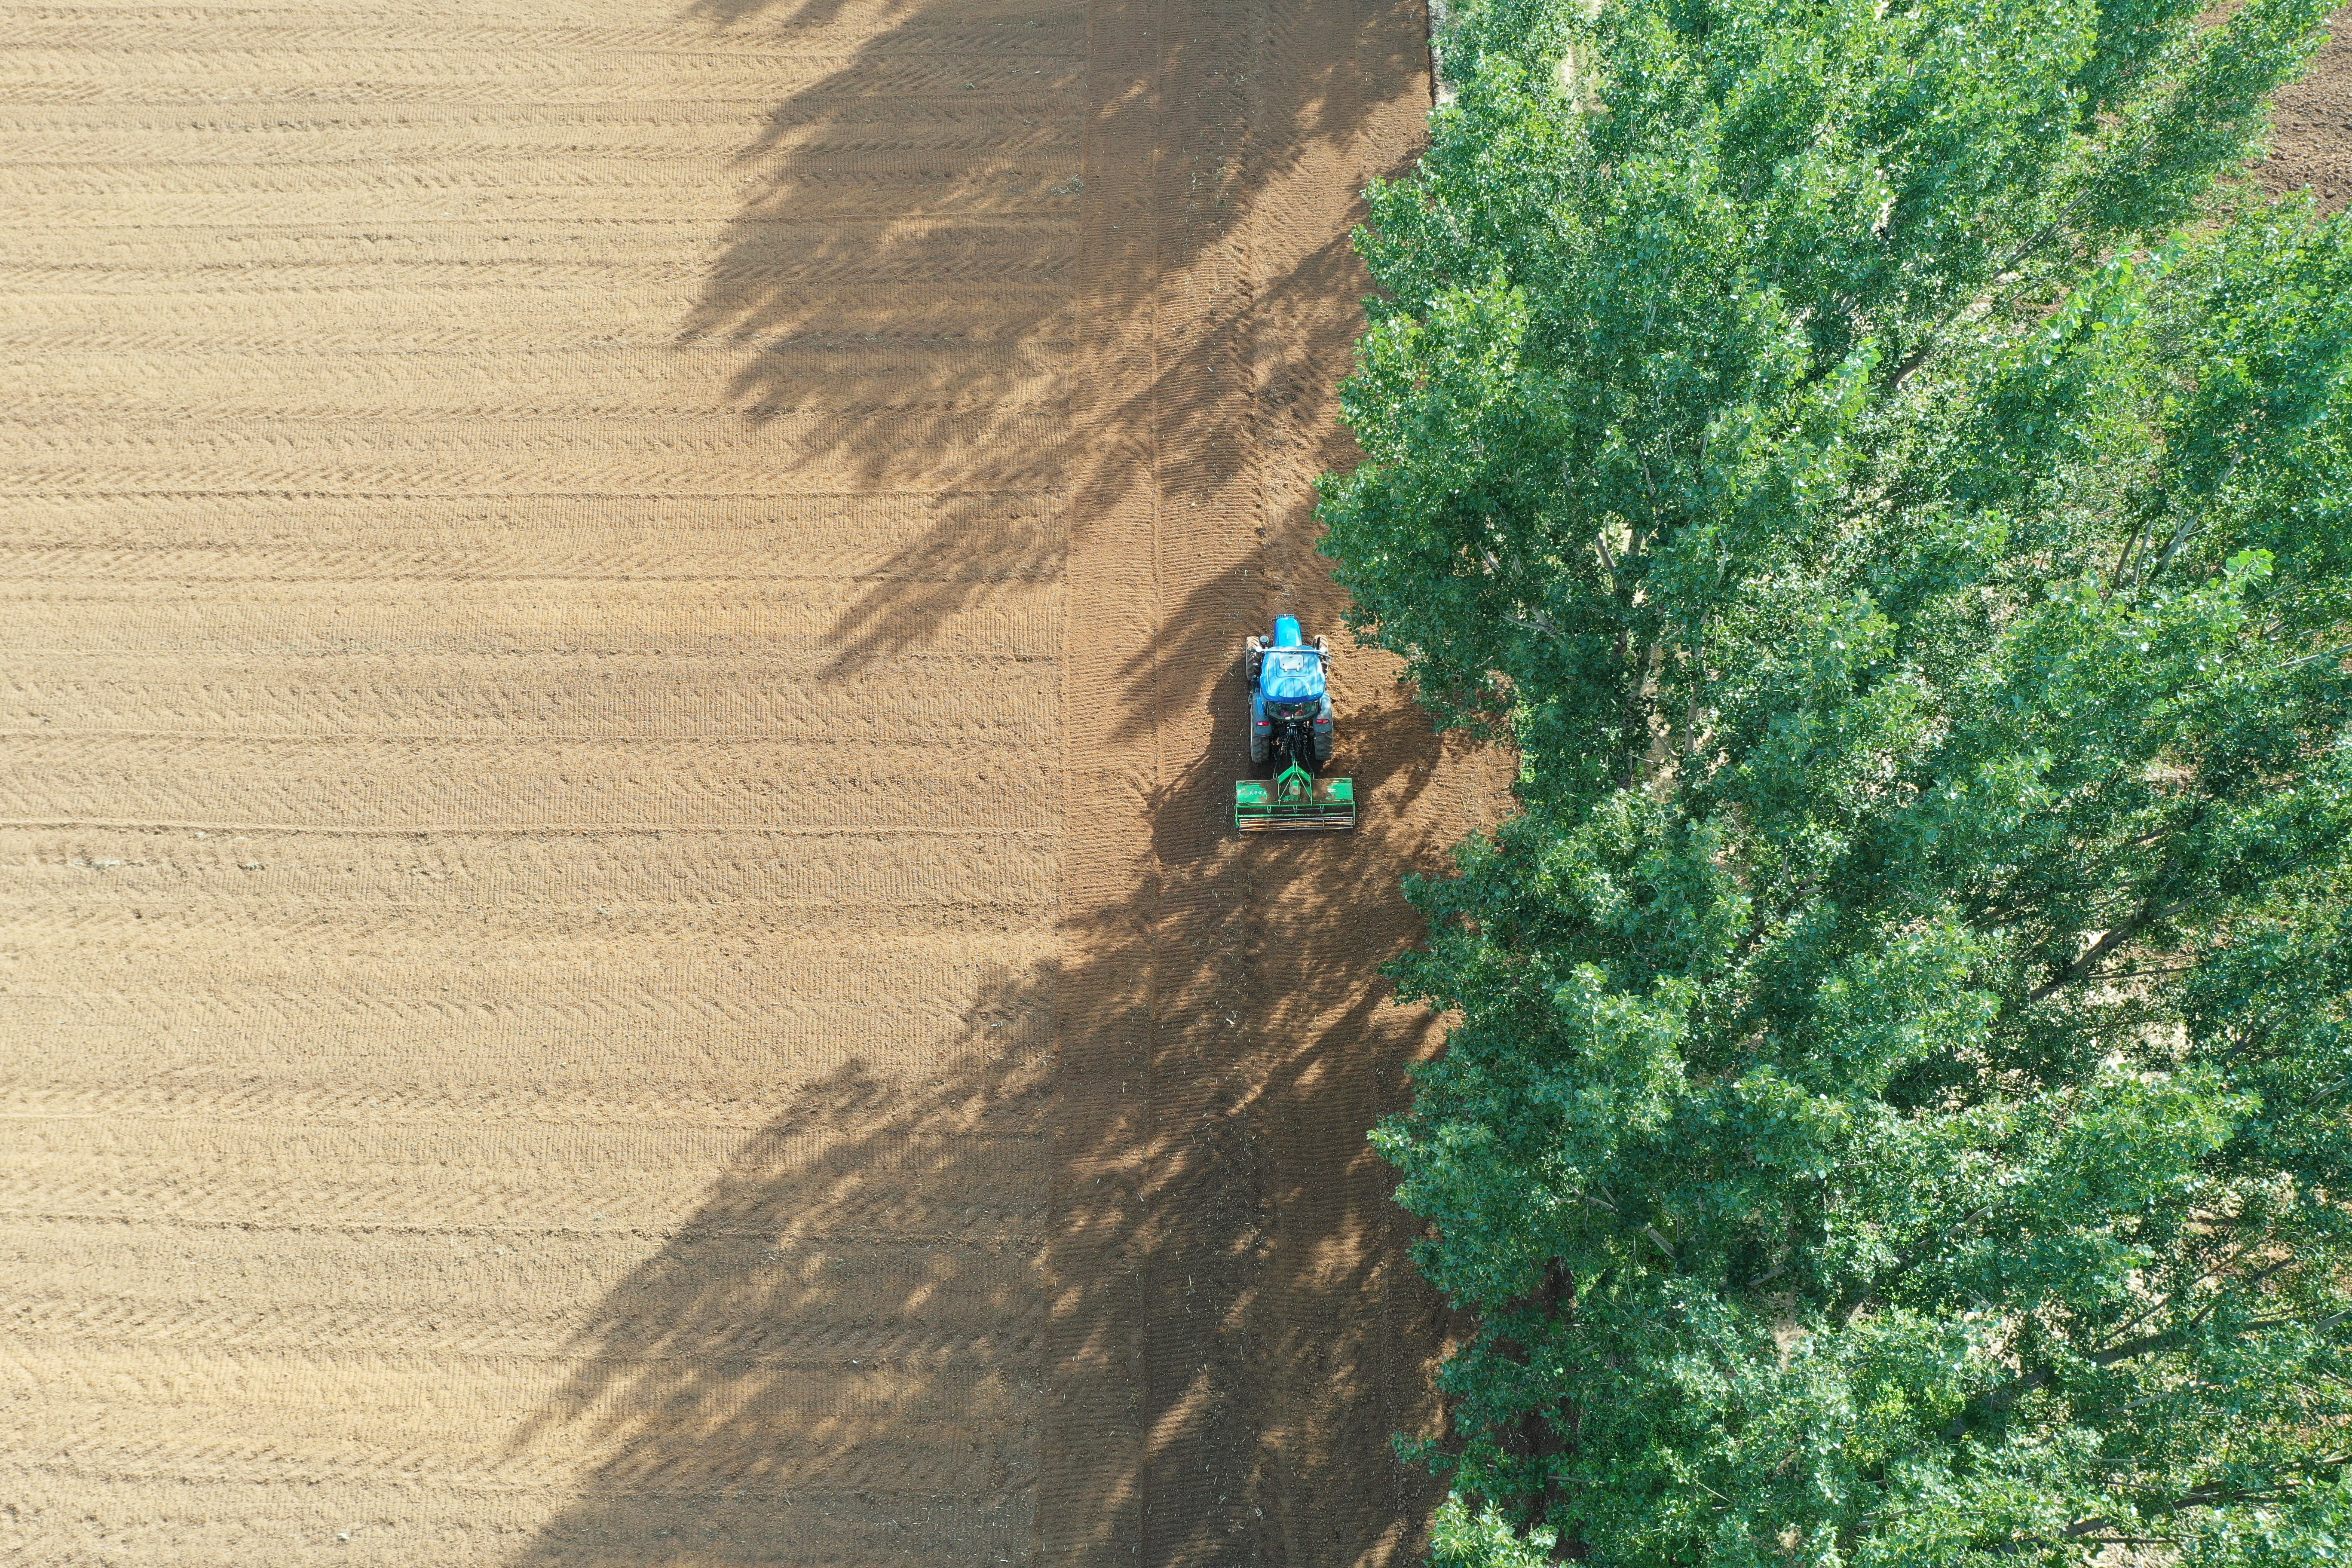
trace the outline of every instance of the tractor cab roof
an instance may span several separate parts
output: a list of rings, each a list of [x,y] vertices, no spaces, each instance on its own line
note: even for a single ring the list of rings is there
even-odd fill
[[[1286,702],[1321,700],[1327,692],[1321,651],[1312,647],[1297,646],[1270,647],[1264,652],[1260,668],[1260,686],[1266,700]]]

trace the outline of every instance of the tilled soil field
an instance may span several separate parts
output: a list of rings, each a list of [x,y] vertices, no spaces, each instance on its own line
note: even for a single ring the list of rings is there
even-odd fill
[[[1491,764],[1443,755],[1375,658],[1344,667],[1344,745],[1371,804],[1354,839],[1239,844],[1223,819],[1240,749],[1238,640],[1282,607],[1332,625],[1307,523],[1361,285],[1345,249],[1353,191],[1409,152],[1428,92],[1420,14],[1411,3],[1012,0],[257,0],[252,5],[0,5],[0,318],[13,394],[1,426],[0,784],[0,1556],[49,1565],[1377,1563],[1401,1557],[1423,1489],[1386,1455],[1386,1434],[1430,1419],[1423,1365],[1439,1334],[1361,1135],[1432,1037],[1425,1018],[1381,1005],[1373,967],[1411,931],[1393,884],[1499,803]]]
[[[2257,169],[2262,184],[2274,192],[2309,190],[2325,211],[2338,211],[2352,201],[2352,7],[2336,12],[2328,23],[2331,37],[2299,80],[2278,90],[2275,98],[2270,155]]]
[[[1405,1228],[1361,1135],[1435,1038],[1427,1017],[1384,1004],[1375,967],[1412,934],[1395,880],[1503,805],[1496,763],[1440,748],[1375,657],[1341,665],[1342,747],[1370,805],[1354,838],[1238,843],[1223,820],[1241,740],[1238,640],[1286,607],[1328,629],[1338,605],[1311,552],[1307,481],[1348,456],[1329,420],[1364,285],[1345,244],[1357,188],[1409,156],[1429,88],[1412,0],[254,0],[254,4],[0,5],[0,321],[13,395],[0,422],[0,1556],[42,1565],[1299,1564],[1399,1563],[1431,1493],[1384,1446],[1433,1420],[1425,1373],[1445,1326],[1402,1259]],[[2344,200],[2345,55],[2286,104],[2270,178]]]

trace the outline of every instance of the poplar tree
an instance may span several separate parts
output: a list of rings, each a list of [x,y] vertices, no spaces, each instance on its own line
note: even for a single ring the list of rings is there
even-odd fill
[[[1455,1016],[1445,1049],[1374,1138],[1426,1229],[1419,1266],[1478,1326],[1443,1369],[1450,1431],[1405,1447],[1453,1479],[1432,1554],[1443,1565],[2080,1563],[2116,1542],[2204,1567],[2352,1561],[2352,231],[2242,184],[2271,90],[2308,56],[2322,0],[2252,0],[2217,26],[2184,0],[1482,0],[1440,42],[1452,96],[1414,172],[1374,189],[1360,247],[1381,289],[1343,406],[1367,460],[1326,482],[1323,515],[1361,636],[1396,650],[1441,721],[1507,740],[1522,760],[1517,812],[1460,851],[1458,875],[1413,883],[1428,941],[1394,967],[1402,990]]]

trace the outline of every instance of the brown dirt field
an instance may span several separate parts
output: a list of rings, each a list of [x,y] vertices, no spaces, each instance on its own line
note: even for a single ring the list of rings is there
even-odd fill
[[[2329,17],[2331,37],[2298,81],[2283,88],[2275,96],[2270,153],[2256,171],[2263,186],[2274,192],[2309,189],[2324,210],[2337,211],[2352,201],[2352,6]]]
[[[1396,1563],[1432,1494],[1385,1451],[1391,1430],[1426,1427],[1439,1321],[1361,1135],[1435,1039],[1426,1017],[1385,1005],[1374,967],[1412,931],[1394,883],[1502,805],[1495,764],[1440,749],[1377,658],[1342,665],[1343,748],[1370,803],[1354,839],[1237,843],[1223,822],[1239,739],[1238,638],[1284,606],[1328,627],[1337,602],[1311,552],[1307,481],[1348,456],[1329,420],[1363,286],[1344,242],[1360,181],[1408,156],[1428,91],[1415,0],[203,0],[0,7],[1,327],[15,394],[0,434],[0,1556],[46,1565],[1223,1564]],[[2284,110],[2270,176],[2344,198],[2342,47]]]
[[[1355,839],[1237,844],[1223,822],[1239,747],[1237,642],[1281,606],[1328,626],[1335,603],[1309,552],[1307,480],[1344,455],[1328,424],[1362,287],[1345,249],[1353,191],[1410,150],[1428,87],[1412,0],[256,0],[255,5],[0,5],[0,222],[11,405],[0,435],[6,769],[0,776],[0,1251],[8,1419],[0,1429],[0,1556],[45,1564],[1365,1563],[1397,1561],[1429,1491],[1387,1456],[1388,1432],[1425,1423],[1435,1322],[1361,1134],[1433,1038],[1425,1018],[1382,1005],[1373,966],[1410,935],[1394,881],[1498,805],[1491,764],[1442,754],[1376,658],[1342,668],[1346,752],[1371,802]]]

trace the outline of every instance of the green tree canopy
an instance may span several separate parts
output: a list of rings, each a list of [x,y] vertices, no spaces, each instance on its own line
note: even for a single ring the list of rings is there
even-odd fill
[[[2212,28],[2183,0],[1485,1],[1442,41],[1453,98],[1413,174],[1376,189],[1361,247],[1382,289],[1344,406],[1369,460],[1326,484],[1327,539],[1366,636],[1399,651],[1442,719],[1506,735],[1523,758],[1519,811],[1445,879],[1414,885],[1431,937],[1397,968],[1405,990],[1459,1015],[1444,1054],[1376,1140],[1430,1230],[1421,1266],[1480,1326],[1444,1371],[1455,1429],[1421,1451],[1455,1479],[1438,1555],[1459,1565],[1556,1554],[1614,1564],[1941,1564],[2078,1561],[2111,1541],[2160,1541],[2201,1565],[2352,1560],[2352,232],[2299,205],[2212,195],[2249,154],[2269,90],[2307,56],[2323,0],[2254,0]]]

